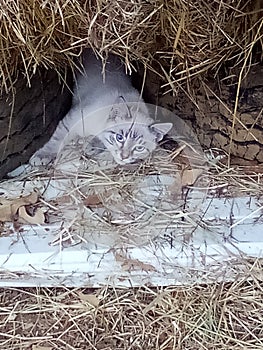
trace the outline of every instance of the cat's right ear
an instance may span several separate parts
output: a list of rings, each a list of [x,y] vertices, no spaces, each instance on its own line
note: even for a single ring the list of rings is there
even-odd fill
[[[156,141],[159,142],[163,139],[164,135],[165,135],[170,131],[173,126],[173,124],[171,123],[154,123],[156,124],[151,124],[149,127],[152,133],[154,133],[156,136]]]

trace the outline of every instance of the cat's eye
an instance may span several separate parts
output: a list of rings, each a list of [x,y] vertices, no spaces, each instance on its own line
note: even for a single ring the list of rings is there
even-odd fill
[[[124,136],[121,134],[116,134],[115,137],[118,142],[123,142],[124,140]]]
[[[141,145],[136,145],[138,146],[135,146],[134,150],[138,152],[141,152],[145,150],[145,147]]]

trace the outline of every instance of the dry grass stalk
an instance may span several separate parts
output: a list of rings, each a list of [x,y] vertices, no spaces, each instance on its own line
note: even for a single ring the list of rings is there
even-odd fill
[[[187,287],[121,289],[105,287],[99,290],[70,289],[1,289],[0,327],[0,349],[7,349],[54,349],[123,349],[183,349],[218,349],[263,349],[262,262],[257,260],[253,265],[247,264],[247,269],[237,282]],[[3,88],[7,90],[14,80],[18,66],[29,79],[39,65],[58,69],[68,64],[83,46],[90,45],[104,56],[109,50],[121,55],[129,66],[131,59],[137,59],[151,67],[152,58],[157,59],[167,72],[164,81],[170,80],[174,85],[211,68],[217,69],[223,61],[233,58],[241,64],[250,52],[251,46],[262,42],[262,34],[256,35],[262,23],[260,1],[254,2],[254,7],[250,9],[245,1],[187,1],[179,0],[174,2],[157,0],[153,2],[99,1],[79,2],[71,0],[65,1],[15,0],[11,1],[0,1],[0,76]],[[237,192],[251,191],[256,194],[262,193],[262,176],[256,173],[245,175],[219,165],[217,175],[210,180],[239,186]]]
[[[251,263],[247,262],[245,270],[238,280],[232,282],[186,287],[149,288],[145,287],[137,289],[118,289],[106,286],[96,290],[56,288],[1,289],[0,330],[0,349],[70,350],[83,349],[117,350],[158,349],[167,350],[174,349],[183,350],[188,349],[195,350],[262,349],[263,339],[262,324],[263,320],[262,285],[262,261]]]
[[[259,197],[263,195],[263,178],[262,173],[263,169],[262,165],[254,166],[234,166],[230,167],[224,163],[224,164],[220,161],[210,167],[209,173],[207,179],[209,179],[209,188],[216,188],[221,191],[221,194],[227,195],[233,197],[241,197],[245,195]],[[228,155],[224,155],[223,158],[225,161]]]
[[[179,0],[173,2],[157,0],[146,2],[139,0],[133,3],[121,0],[115,0],[105,2],[92,0],[85,2],[72,1],[16,0],[14,1],[0,1],[0,60],[2,87],[7,87],[14,79],[14,74],[19,66],[29,80],[31,75],[36,69],[40,65],[57,69],[71,63],[74,56],[84,46],[88,45],[97,50],[99,54],[104,55],[111,51],[121,55],[129,66],[131,60],[136,59],[150,66],[153,58],[157,59],[161,65],[165,66],[174,81],[178,82],[205,71],[210,68],[214,69],[227,59],[233,58],[238,62],[242,62],[253,45],[257,42],[262,43],[262,35],[256,36],[262,21],[262,12],[260,0],[253,2],[253,6],[244,1],[221,1],[215,0],[211,2],[191,0],[187,2]]]
[[[86,2],[54,0],[25,0],[5,1],[1,0],[0,5],[0,90],[8,91],[18,76],[19,71],[26,76],[29,82],[37,67],[42,66],[60,71],[69,66],[74,67],[74,57],[80,54],[83,47],[90,46],[97,52],[100,57],[105,57],[111,51],[124,58],[128,72],[136,60],[153,70],[162,77],[164,85],[176,94],[180,88],[194,101],[189,83],[192,77],[202,77],[209,70],[216,74],[223,63],[229,61],[233,67],[241,67],[241,71],[237,74],[238,88],[235,105],[232,112],[232,131],[230,135],[229,160],[233,146],[231,141],[236,127],[240,85],[250,67],[254,48],[262,49],[262,8],[260,0],[254,2],[225,0],[201,1],[193,0],[187,1],[183,0],[169,1],[156,0],[149,2],[142,1],[130,2],[122,0],[101,1],[91,0]]]

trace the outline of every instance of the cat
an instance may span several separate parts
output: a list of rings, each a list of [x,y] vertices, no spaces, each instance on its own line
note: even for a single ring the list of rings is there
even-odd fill
[[[105,75],[102,74],[103,67],[101,62],[90,49],[86,49],[82,55],[82,72],[77,72],[74,89],[72,107],[66,116],[61,120],[49,141],[31,157],[30,163],[33,164],[39,160],[44,164],[54,160],[59,150],[63,148],[63,144],[67,141],[78,137],[84,138],[92,134],[98,140],[98,144],[102,144],[110,152],[116,163],[123,165],[137,162],[146,159],[172,127],[172,123],[159,123],[154,121],[151,117],[146,104],[140,96],[139,92],[132,86],[130,77],[125,73],[124,66],[119,58],[111,54],[108,58],[105,68]]]

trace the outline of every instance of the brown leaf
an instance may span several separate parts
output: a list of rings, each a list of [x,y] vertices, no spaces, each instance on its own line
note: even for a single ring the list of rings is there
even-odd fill
[[[156,271],[156,268],[152,265],[148,263],[145,263],[137,259],[133,259],[128,257],[123,256],[123,255],[116,252],[115,252],[114,256],[115,254],[116,261],[121,262],[122,268],[126,271],[135,271],[139,270],[143,271],[148,272]]]
[[[94,194],[90,195],[88,195],[84,200],[83,202],[85,206],[92,207],[96,207],[100,206],[100,208],[103,204],[101,200],[98,195]]]
[[[50,201],[51,203],[55,203],[53,204],[55,205],[59,203],[59,205],[65,204],[69,204],[72,203],[72,197],[69,195],[63,195],[59,197],[58,197],[55,199]]]
[[[7,221],[12,221],[12,217],[13,217],[12,213],[12,209],[10,201],[5,200],[1,200],[0,205],[0,221],[4,222]]]
[[[18,209],[18,220],[20,223],[33,224],[44,224],[45,222],[45,215],[41,208],[37,208],[33,215],[32,216],[27,213],[25,206],[23,206]]]
[[[181,174],[181,182],[182,186],[189,186],[194,184],[198,177],[202,174],[203,170],[201,169],[184,169]]]
[[[148,263],[145,263],[137,259],[127,259],[126,262],[123,263],[122,266],[125,270],[131,271],[135,271],[140,270],[145,272],[149,272],[156,271],[156,268],[152,265]]]
[[[37,202],[38,198],[38,193],[36,192],[32,192],[32,193],[26,196],[18,198],[12,199],[0,199],[0,221],[13,221],[13,219],[19,208],[22,206],[34,204]]]

